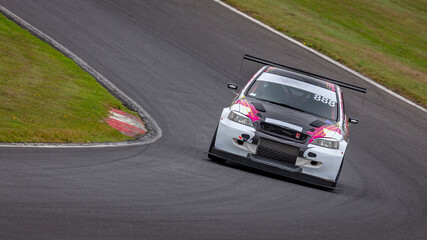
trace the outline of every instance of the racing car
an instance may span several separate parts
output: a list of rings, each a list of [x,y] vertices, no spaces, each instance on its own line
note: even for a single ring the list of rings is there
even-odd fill
[[[247,83],[237,95],[230,106],[223,109],[208,152],[209,158],[215,160],[224,160],[234,162],[290,178],[331,189],[335,188],[339,179],[349,141],[348,133],[350,124],[358,124],[358,119],[350,118],[345,114],[344,101],[342,87],[366,93],[366,89],[329,78],[286,66],[256,57],[245,55],[244,59],[264,64]],[[228,87],[234,91],[238,90],[238,85],[230,83]]]

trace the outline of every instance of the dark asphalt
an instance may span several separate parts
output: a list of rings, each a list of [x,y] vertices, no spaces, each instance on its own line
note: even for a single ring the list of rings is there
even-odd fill
[[[427,235],[426,203],[427,191],[427,161],[426,154],[427,114],[392,97],[329,63],[250,22],[212,1],[188,0],[136,1],[77,1],[73,0],[51,1],[30,1],[0,0],[2,5],[67,47],[101,73],[149,112],[163,130],[163,137],[154,144],[136,147],[81,149],[0,148],[0,239],[425,239]],[[360,119],[360,124],[350,127],[351,144],[348,150],[339,186],[341,191],[331,192],[300,184],[243,167],[217,164],[208,160],[205,152],[208,147],[222,108],[229,105],[234,95],[226,87],[226,83],[235,82],[242,86],[259,66],[246,63],[243,72],[239,74],[240,60],[245,53],[261,57],[369,88],[362,108],[362,95],[346,90],[346,109],[349,115]]]

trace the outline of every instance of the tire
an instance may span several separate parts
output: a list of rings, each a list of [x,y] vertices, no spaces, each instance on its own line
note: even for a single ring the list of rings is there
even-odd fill
[[[210,154],[215,144],[216,138],[218,127],[218,125],[215,131],[214,135],[212,139],[208,153],[208,157],[213,161],[224,164],[226,161],[226,160],[212,155]]]
[[[344,156],[339,170],[336,178],[335,183],[337,184],[340,177],[340,176],[344,162],[345,157],[344,159],[345,156]]]
[[[214,146],[216,139],[217,132],[218,128],[218,126],[217,126],[213,137],[210,145],[209,152],[209,154]]]

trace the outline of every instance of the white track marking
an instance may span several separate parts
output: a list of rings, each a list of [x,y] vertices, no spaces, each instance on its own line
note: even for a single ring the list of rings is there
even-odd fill
[[[380,89],[405,102],[427,113],[427,109],[417,104],[398,94],[378,83],[348,67],[343,65],[327,56],[312,49],[308,47],[294,39],[284,34],[261,22],[240,11],[229,5],[225,3],[220,0],[213,0],[216,2],[234,12],[255,23],[282,37],[283,38],[303,48],[333,64],[373,85]]]

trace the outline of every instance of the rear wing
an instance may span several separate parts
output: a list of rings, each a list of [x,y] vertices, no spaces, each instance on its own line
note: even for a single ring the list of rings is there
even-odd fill
[[[263,64],[277,67],[294,72],[319,79],[321,80],[325,80],[338,85],[339,86],[357,91],[364,93],[366,93],[368,89],[346,83],[326,77],[322,76],[312,73],[298,69],[283,65],[259,58],[245,54],[243,58],[244,59],[255,62]]]

